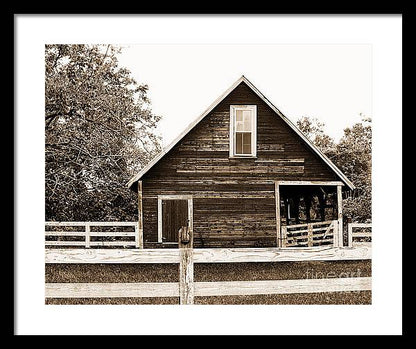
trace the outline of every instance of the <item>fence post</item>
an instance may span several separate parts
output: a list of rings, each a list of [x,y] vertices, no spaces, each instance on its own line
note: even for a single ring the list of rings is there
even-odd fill
[[[351,217],[348,217],[347,219],[348,235],[348,247],[352,247],[352,221]]]
[[[143,231],[144,230],[140,229],[140,226],[138,222],[134,227],[135,229],[135,247],[141,249],[143,248]]]
[[[308,236],[308,247],[312,247],[313,245],[313,231],[312,224],[310,223],[307,224]]]
[[[281,226],[281,238],[280,247],[286,247],[287,243],[287,226]]]
[[[194,280],[193,276],[194,272],[193,253],[193,231],[192,227],[187,227],[182,227],[179,232],[178,237],[178,244],[180,252],[179,277],[179,290],[180,304],[194,304]]]
[[[86,246],[84,247],[89,248],[90,248],[90,227],[89,222],[86,222],[85,225],[85,242]]]
[[[339,227],[338,220],[335,220],[333,226],[333,247],[339,247],[339,245],[338,241],[339,237],[338,233]]]

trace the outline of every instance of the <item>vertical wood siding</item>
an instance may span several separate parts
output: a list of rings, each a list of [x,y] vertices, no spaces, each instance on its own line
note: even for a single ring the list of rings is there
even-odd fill
[[[331,169],[319,158],[313,152],[286,123],[282,120],[243,82],[229,95],[152,168],[143,177],[143,205],[144,235],[145,245],[157,241],[157,195],[182,194],[189,194],[194,196],[194,246],[214,247],[219,246],[273,246],[276,241],[276,222],[274,180],[323,180],[332,181],[338,179]],[[229,158],[229,136],[230,104],[257,104],[257,158]]]

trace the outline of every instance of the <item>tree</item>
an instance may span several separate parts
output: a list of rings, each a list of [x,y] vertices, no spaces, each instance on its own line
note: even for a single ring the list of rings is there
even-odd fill
[[[298,127],[309,140],[319,148],[322,152],[328,156],[330,156],[334,153],[336,145],[332,138],[325,134],[324,130],[325,124],[321,122],[316,118],[302,117],[296,123]]]
[[[362,118],[362,121],[353,125],[352,127],[344,129],[344,135],[338,144],[336,153],[332,160],[354,184],[357,189],[350,193],[343,202],[344,210],[344,214],[351,217],[357,221],[371,221],[372,213],[371,214],[372,204],[371,198],[372,196],[371,175],[372,169],[372,161],[371,157],[372,151],[372,137],[371,118]]]
[[[324,133],[324,124],[315,118],[303,117],[297,121],[297,125],[304,134],[353,182],[356,187],[354,191],[346,193],[346,197],[343,201],[343,211],[345,216],[350,216],[356,221],[371,221],[371,162],[372,140],[371,118],[367,118],[363,117],[361,122],[355,124],[351,127],[344,129],[344,134],[338,143]]]
[[[45,50],[45,196],[46,220],[134,220],[136,196],[127,189],[126,184],[130,177],[160,150],[159,139],[154,132],[160,118],[152,113],[147,95],[148,86],[140,85],[132,78],[129,70],[118,65],[117,54],[121,51],[110,45],[46,45]]]

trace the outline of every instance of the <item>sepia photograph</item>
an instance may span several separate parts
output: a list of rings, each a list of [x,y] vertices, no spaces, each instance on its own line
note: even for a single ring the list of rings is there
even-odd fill
[[[371,166],[372,162],[371,45],[189,45],[45,44],[45,190],[46,304],[371,304]],[[198,75],[203,66],[216,71],[216,81]],[[217,95],[217,86],[227,87]]]

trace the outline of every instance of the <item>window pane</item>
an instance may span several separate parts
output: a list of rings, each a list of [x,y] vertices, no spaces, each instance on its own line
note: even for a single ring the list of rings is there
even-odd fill
[[[243,121],[244,119],[243,114],[243,110],[236,110],[235,129],[237,131],[243,131],[244,129]]]
[[[252,114],[250,110],[246,110],[248,111],[243,111],[243,119],[244,125],[243,130],[246,131],[251,131],[252,119]]]
[[[236,133],[236,144],[235,153],[238,154],[242,154],[243,148],[243,133]]]
[[[244,131],[243,121],[236,121],[236,130],[237,132]]]
[[[243,154],[251,154],[251,133],[243,133]]]

